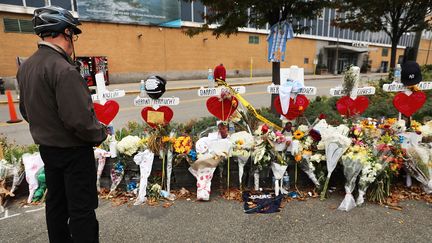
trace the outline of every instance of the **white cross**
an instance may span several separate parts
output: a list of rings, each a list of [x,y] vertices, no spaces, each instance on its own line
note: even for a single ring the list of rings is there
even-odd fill
[[[383,90],[386,92],[399,92],[403,91],[404,92],[409,91],[409,89],[401,83],[397,82],[393,82],[390,84],[384,84],[383,86]],[[432,88],[432,82],[421,82],[417,85],[420,90],[431,90]]]
[[[353,89],[350,94],[346,94],[346,93],[341,85],[335,88],[331,88],[330,91],[330,95],[333,96],[344,96],[349,95],[351,99],[355,99],[360,95],[362,96],[367,95],[371,95],[375,94],[375,87],[369,86],[359,88],[360,76],[360,68],[356,66],[354,66],[349,69],[354,73],[355,78],[354,85]]]
[[[229,89],[225,87],[212,88],[208,88],[200,87],[197,92],[198,96],[201,97],[217,96],[221,94],[223,92],[221,91],[228,92],[229,92]],[[246,93],[246,88],[243,86],[234,86],[232,87],[237,93],[242,94]]]
[[[163,98],[153,99],[149,97],[145,97],[143,98],[138,95],[134,100],[134,105],[137,106],[151,106],[155,109],[158,109],[160,105],[161,106],[174,106],[179,105],[180,101],[180,98],[178,97],[173,97]]]
[[[280,84],[282,85],[287,82],[288,79],[293,80],[299,82],[304,86],[304,70],[303,68],[299,68],[296,66],[292,66],[289,68],[281,68],[280,71]],[[303,87],[297,90],[293,90],[293,94],[294,93],[306,95],[316,95],[316,91],[317,91],[316,87],[308,86],[307,87]],[[279,86],[281,85],[276,85],[272,83],[271,85],[267,87],[267,92],[273,94],[279,94]]]
[[[118,90],[110,91],[106,88],[104,76],[103,72],[100,72],[95,75],[96,83],[96,93],[91,96],[93,101],[99,100],[100,104],[105,104],[107,100],[112,99],[113,99],[125,96],[125,91],[123,90]]]

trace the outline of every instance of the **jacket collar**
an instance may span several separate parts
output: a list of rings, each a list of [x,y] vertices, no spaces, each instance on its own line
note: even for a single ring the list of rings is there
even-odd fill
[[[53,49],[62,55],[69,63],[73,64],[73,62],[69,55],[67,55],[67,54],[60,46],[53,44],[49,42],[44,41],[40,41],[39,43],[38,41],[38,47],[46,46]]]

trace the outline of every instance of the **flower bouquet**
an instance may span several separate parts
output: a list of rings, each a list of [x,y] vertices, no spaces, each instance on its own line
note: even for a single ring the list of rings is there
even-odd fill
[[[252,156],[255,169],[254,174],[254,189],[259,191],[259,171],[266,167],[268,167],[271,162],[274,158],[274,154],[271,152],[273,148],[269,141],[274,140],[275,136],[274,132],[270,130],[268,126],[265,124],[258,127],[258,129],[254,132],[255,138],[255,142],[254,151],[252,152]]]
[[[308,134],[307,138],[304,144],[304,150],[302,154],[302,159],[300,163],[300,167],[314,184],[316,188],[320,188],[320,184],[316,176],[315,172],[316,168],[314,163],[319,163],[326,160],[325,156],[320,151],[324,151],[324,143],[321,139],[321,135],[317,130],[311,129]]]
[[[338,208],[338,210],[349,211],[355,207],[357,207],[352,193],[355,187],[356,180],[362,169],[363,164],[362,161],[367,159],[367,148],[356,145],[348,149],[348,153],[342,156],[342,161],[343,169],[346,180],[345,186],[345,190],[346,194],[344,199]]]
[[[210,195],[211,183],[211,179],[213,178],[213,174],[215,170],[218,165],[223,159],[228,157],[231,148],[231,144],[229,140],[225,139],[217,139],[215,140],[208,137],[203,137],[197,141],[196,146],[196,150],[198,153],[198,158],[189,168],[190,173],[197,179],[197,199],[206,201],[209,200]]]
[[[124,176],[125,170],[125,162],[121,160],[124,160],[130,158],[136,153],[137,153],[139,149],[142,145],[142,140],[139,136],[128,135],[120,140],[117,144],[116,148],[120,155],[117,160],[113,165],[111,172],[111,184],[110,191],[107,196],[108,197],[114,192],[122,180]]]
[[[146,190],[147,186],[148,178],[150,175],[153,163],[154,157],[154,153],[147,149],[143,152],[138,152],[134,157],[134,161],[140,168],[140,180],[139,187],[138,196],[134,205],[139,205],[143,203],[147,200],[146,195]]]
[[[356,202],[357,206],[361,206],[364,202],[364,196],[369,186],[370,185],[375,182],[378,176],[383,173],[384,168],[385,168],[382,163],[383,161],[378,159],[373,153],[369,151],[366,159],[361,160],[363,165],[361,172],[360,178],[358,184],[358,196],[356,200]]]
[[[351,139],[347,137],[348,131],[349,133],[349,128],[344,125],[339,125],[341,126],[335,127],[329,126],[329,127],[321,131],[322,138],[325,144],[325,148],[327,171],[327,177],[322,191],[320,196],[321,200],[324,200],[326,195],[331,175],[335,168],[339,160],[351,144]]]
[[[401,146],[399,137],[395,135],[395,131],[391,129],[384,130],[384,133],[377,142],[375,146],[375,150],[373,155],[371,155],[369,160],[372,161],[373,168],[369,178],[370,184],[369,182],[368,198],[370,201],[382,203],[385,202],[387,197],[390,196],[390,191],[391,181],[393,177],[397,176],[402,168],[404,160],[407,157],[406,152]],[[359,196],[364,193],[359,192]]]
[[[271,163],[271,167],[275,181],[274,182],[274,188],[276,196],[279,195],[279,192],[282,191],[282,193],[287,194],[288,192],[279,186],[282,185],[282,180],[285,172],[288,166],[287,161],[287,155],[286,151],[287,147],[287,143],[291,143],[280,131],[276,131],[273,136],[268,136],[268,141],[272,148],[271,151],[274,159]]]
[[[111,153],[106,151],[106,150],[100,148],[96,148],[95,150],[94,148],[94,155],[96,160],[98,164],[97,169],[97,179],[96,183],[97,187],[97,191],[100,192],[100,180],[104,166],[105,166],[106,160],[107,157],[111,157]]]
[[[418,145],[415,145],[408,149],[407,150],[408,158],[406,159],[404,164],[406,169],[409,174],[422,184],[423,189],[426,193],[431,194],[432,192],[432,168],[431,164],[432,158],[432,153],[430,148],[426,148]]]
[[[244,167],[249,158],[251,154],[251,152],[250,151],[254,144],[254,140],[253,136],[249,133],[244,131],[240,132],[238,132],[231,135],[230,138],[231,143],[233,144],[232,148],[231,155],[237,157],[239,173],[239,182],[240,188],[242,185],[242,179],[244,172]]]

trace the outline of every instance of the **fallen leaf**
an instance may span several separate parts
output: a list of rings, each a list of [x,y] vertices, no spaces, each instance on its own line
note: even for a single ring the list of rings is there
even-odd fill
[[[165,208],[168,208],[172,206],[173,204],[174,203],[167,202],[163,204],[164,209]]]

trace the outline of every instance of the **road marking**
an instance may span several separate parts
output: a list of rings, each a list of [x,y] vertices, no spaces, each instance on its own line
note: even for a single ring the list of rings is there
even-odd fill
[[[45,209],[44,205],[43,207],[36,209],[30,210],[26,210],[25,213],[28,213],[40,211],[44,209]]]
[[[9,210],[7,209],[5,209],[4,216],[3,218],[0,218],[0,220],[6,219],[21,215],[21,213],[10,215],[9,214]]]

